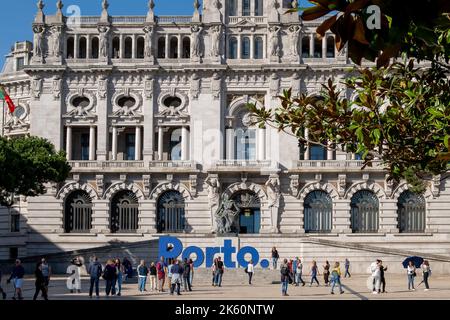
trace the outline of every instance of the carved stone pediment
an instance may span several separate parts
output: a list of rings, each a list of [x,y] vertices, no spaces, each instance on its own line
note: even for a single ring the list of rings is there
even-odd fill
[[[97,118],[96,111],[97,102],[96,93],[84,90],[84,88],[79,88],[81,89],[71,91],[67,96],[66,101],[67,112],[62,117],[72,122],[75,121],[93,121]]]

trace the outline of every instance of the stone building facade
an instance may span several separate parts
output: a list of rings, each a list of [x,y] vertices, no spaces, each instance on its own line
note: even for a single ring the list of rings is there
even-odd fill
[[[44,15],[44,3],[40,0],[33,26],[34,42],[17,42],[6,60],[0,78],[18,107],[13,116],[4,111],[1,124],[3,136],[13,136],[31,134],[47,138],[59,149],[65,150],[73,170],[65,184],[48,186],[47,194],[34,198],[18,197],[13,209],[0,208],[0,259],[30,256],[79,249],[99,247],[119,241],[132,242],[156,239],[162,234],[172,234],[204,245],[216,242],[214,214],[224,194],[235,201],[239,209],[234,226],[236,246],[253,245],[267,255],[275,243],[284,254],[295,256],[302,238],[313,238],[397,248],[429,253],[447,254],[450,237],[450,181],[435,176],[424,196],[410,194],[406,183],[390,184],[380,165],[361,170],[362,163],[357,156],[313,146],[299,147],[298,139],[271,128],[261,129],[254,126],[246,105],[251,102],[270,109],[279,105],[277,97],[284,89],[292,88],[294,94],[318,91],[329,78],[337,82],[345,78],[351,65],[346,52],[336,52],[332,33],[319,40],[314,31],[322,21],[303,22],[297,14],[285,14],[297,1],[253,0],[224,0],[194,1],[193,16],[155,16],[155,1],[149,1],[147,16],[109,16],[108,2],[103,0],[101,16],[64,17],[62,1],[58,1],[55,15]]]

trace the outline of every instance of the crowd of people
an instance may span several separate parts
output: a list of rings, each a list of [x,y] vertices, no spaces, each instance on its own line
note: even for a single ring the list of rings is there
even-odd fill
[[[175,259],[165,260],[162,256],[158,262],[151,262],[148,266],[143,259],[136,268],[138,291],[143,295],[147,290],[147,282],[149,282],[149,290],[153,292],[164,293],[166,288],[169,295],[181,295],[182,288],[185,292],[192,291],[194,274],[194,263],[192,259],[179,260]],[[340,295],[344,293],[342,282],[342,278],[351,277],[350,270],[351,265],[349,259],[345,259],[343,276],[341,270],[341,263],[337,261],[332,264],[327,260],[322,266],[321,271],[317,262],[313,260],[307,268],[301,258],[297,257],[290,260],[284,259],[280,265],[282,296],[288,296],[289,285],[296,286],[305,286],[308,282],[310,287],[314,285],[320,286],[321,281],[318,277],[322,276],[324,285],[331,288],[329,293],[333,294],[338,287]],[[105,280],[105,296],[122,296],[122,284],[134,277],[134,270],[132,262],[126,256],[122,262],[119,258],[107,260],[103,266],[96,256],[92,256],[86,270],[90,279],[89,297],[100,297],[100,280]],[[39,296],[48,301],[48,290],[53,270],[44,257],[36,265],[34,270],[35,282],[35,292],[32,299],[36,301]],[[386,293],[386,280],[385,273],[388,269],[381,260],[377,260],[368,268],[373,294]],[[67,271],[70,276],[67,282],[67,286],[71,293],[81,293],[81,269],[85,264],[81,256],[72,259]],[[25,269],[21,261],[17,258],[7,284],[13,283],[14,293],[12,300],[23,300],[23,291]],[[211,267],[213,287],[221,287],[225,268],[221,256],[215,258]],[[415,281],[418,271],[413,261],[409,261],[408,265],[405,264],[408,283],[408,290],[415,290]],[[423,278],[420,284],[424,283],[426,292],[430,289],[429,280],[431,273],[430,261],[424,260],[420,267]],[[250,261],[245,269],[248,276],[248,284],[252,285],[255,268],[253,261]],[[272,270],[278,269],[278,261],[280,256],[275,246],[272,250]],[[2,274],[0,270],[0,294],[3,299],[7,298],[6,292],[2,287]],[[305,276],[309,277],[307,282]]]

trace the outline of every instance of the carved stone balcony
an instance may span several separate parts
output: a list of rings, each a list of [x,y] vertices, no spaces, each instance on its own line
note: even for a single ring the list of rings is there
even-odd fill
[[[192,161],[152,161],[148,162],[140,161],[69,161],[69,164],[72,168],[72,172],[79,173],[133,173],[145,173],[160,172],[164,173],[175,172],[187,173],[198,172],[198,166],[196,162]]]
[[[213,166],[209,168],[209,172],[255,172],[261,173],[266,172],[268,173],[279,172],[278,163],[268,160],[259,161],[257,160],[220,160],[213,164]]]
[[[295,163],[293,167],[289,172],[351,172],[372,171],[383,172],[384,168],[381,161],[374,161],[371,166],[365,167],[363,171],[362,169],[365,161],[355,160],[328,160],[322,161],[304,160],[300,160]]]
[[[229,22],[227,23],[232,24],[240,24],[245,22],[249,22],[253,24],[266,24],[267,22],[267,18],[263,16],[230,16],[228,19]]]

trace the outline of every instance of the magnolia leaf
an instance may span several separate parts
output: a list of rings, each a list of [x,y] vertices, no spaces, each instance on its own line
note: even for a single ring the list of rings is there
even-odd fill
[[[325,8],[321,6],[314,6],[316,7],[309,8],[304,11],[303,10],[302,16],[301,16],[304,21],[310,21],[315,20],[329,13],[331,10],[327,8]]]
[[[337,19],[337,15],[335,15],[327,19],[317,28],[316,33],[320,35],[322,37],[324,37],[326,32],[327,31],[335,24]]]

